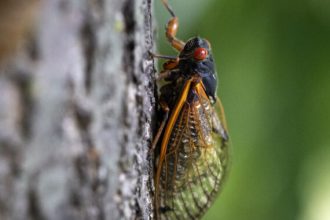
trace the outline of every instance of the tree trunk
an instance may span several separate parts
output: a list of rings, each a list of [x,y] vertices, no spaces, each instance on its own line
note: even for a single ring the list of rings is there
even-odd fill
[[[0,76],[0,220],[42,219],[152,219],[152,185],[153,159],[148,153],[153,134],[155,95],[153,60],[148,56],[148,51],[152,49],[151,0],[44,0],[34,12],[38,13],[33,36],[27,39],[25,45],[9,63],[2,64]]]

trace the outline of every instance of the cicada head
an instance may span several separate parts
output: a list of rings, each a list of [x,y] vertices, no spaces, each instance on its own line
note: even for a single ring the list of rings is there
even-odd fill
[[[208,41],[199,37],[195,37],[188,40],[184,47],[179,56],[180,58],[179,67],[183,75],[189,77],[197,75],[201,77],[205,88],[206,94],[210,97],[212,97],[215,101],[216,93],[217,80],[216,75],[215,66],[210,45]]]

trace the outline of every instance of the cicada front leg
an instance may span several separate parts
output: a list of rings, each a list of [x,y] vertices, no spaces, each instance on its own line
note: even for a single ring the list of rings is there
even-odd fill
[[[171,7],[169,6],[168,1],[169,0],[162,0],[163,3],[165,7],[169,12],[172,16],[172,17],[168,22],[166,26],[166,35],[167,39],[170,43],[176,50],[181,51],[184,47],[185,43],[182,41],[176,38],[176,34],[178,29],[179,22],[178,24],[178,19]]]
[[[170,78],[171,77],[171,73],[177,68],[179,62],[179,58],[174,56],[170,56],[155,54],[151,52],[150,51],[151,56],[155,58],[168,59],[168,61],[163,64],[163,69],[158,75],[156,79],[158,81],[164,79]],[[159,103],[161,109],[164,113],[164,115],[157,132],[152,143],[151,148],[151,152],[155,149],[160,137],[168,119],[170,110],[167,103],[165,101],[161,100]]]
[[[176,68],[177,70],[180,59],[180,58],[175,56],[161,55],[150,52],[150,55],[154,58],[165,59],[169,60],[163,64],[163,69],[158,75],[156,78],[157,81],[164,79],[167,79],[171,78],[171,74],[174,73]]]

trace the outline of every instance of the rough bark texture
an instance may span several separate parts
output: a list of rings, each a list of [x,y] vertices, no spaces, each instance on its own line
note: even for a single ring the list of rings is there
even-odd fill
[[[153,60],[148,57],[148,50],[152,50],[151,0],[46,0],[41,3],[34,36],[26,42],[26,47],[18,52],[17,56],[9,63],[1,67],[0,84],[0,219],[74,219],[150,219],[152,215],[152,158],[147,154],[152,137],[152,128],[154,109],[154,77]]]

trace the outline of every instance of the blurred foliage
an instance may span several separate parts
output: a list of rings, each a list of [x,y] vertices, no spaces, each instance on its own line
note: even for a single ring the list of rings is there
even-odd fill
[[[290,1],[224,0],[220,1],[212,0],[203,1],[193,0],[169,0],[180,19],[179,37],[184,40],[196,35],[207,38],[211,42],[217,65],[219,80],[219,95],[224,103],[232,144],[232,163],[230,175],[219,198],[203,219],[208,220],[330,220],[330,214],[330,58],[330,1],[318,0]],[[169,16],[160,3],[160,0],[156,0],[156,17],[158,17],[159,52],[163,54],[176,54],[165,41],[163,28]]]

